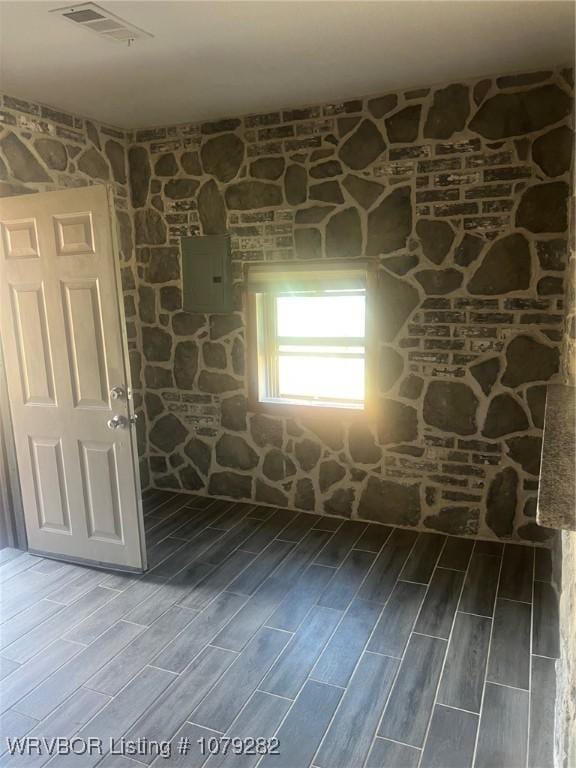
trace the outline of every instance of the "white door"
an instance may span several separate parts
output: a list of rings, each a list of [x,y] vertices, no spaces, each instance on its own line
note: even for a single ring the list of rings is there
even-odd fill
[[[135,442],[125,345],[111,192],[104,185],[8,198],[0,201],[0,270],[1,332],[28,541],[30,551],[130,569],[145,568],[144,536],[135,452]]]

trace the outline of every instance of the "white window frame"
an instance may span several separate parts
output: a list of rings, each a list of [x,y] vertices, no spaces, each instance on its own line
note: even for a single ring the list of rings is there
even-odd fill
[[[251,406],[257,409],[301,408],[305,412],[334,409],[360,414],[366,413],[370,399],[371,362],[372,358],[371,307],[371,270],[366,262],[341,263],[343,262],[248,265],[247,289],[249,306],[249,375]],[[365,362],[365,392],[363,400],[350,400],[338,398],[281,394],[279,390],[279,348],[284,345],[305,346],[364,347],[363,353],[347,352],[337,352],[345,357],[363,358]],[[277,333],[276,298],[283,295],[310,296],[322,296],[327,295],[364,295],[366,303],[366,329],[363,337],[279,337]],[[289,288],[293,280],[298,284],[298,288]],[[346,274],[350,274],[350,285],[346,285]],[[315,357],[325,357],[327,353],[318,353]]]

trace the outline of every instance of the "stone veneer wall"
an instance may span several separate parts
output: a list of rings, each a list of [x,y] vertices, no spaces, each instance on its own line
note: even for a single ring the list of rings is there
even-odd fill
[[[116,212],[126,324],[135,402],[138,409],[142,403],[140,360],[141,341],[140,324],[136,321],[137,303],[135,257],[131,207],[128,186],[127,157],[127,136],[125,131],[76,116],[47,106],[29,102],[9,95],[0,95],[0,197],[44,191],[52,191],[101,183],[113,184]],[[141,420],[138,425],[139,453],[145,454],[145,424]],[[141,467],[143,483],[148,483],[147,462]]]
[[[137,407],[143,388],[145,404],[139,426],[142,481],[153,485],[460,534],[543,541],[551,534],[534,523],[545,382],[557,372],[562,331],[563,276],[566,266],[566,202],[569,186],[572,72],[559,71],[499,77],[261,115],[125,133],[5,96],[0,114],[0,176],[7,179],[2,194],[114,180],[120,211],[124,284]],[[249,261],[368,257],[379,261],[380,413],[375,423],[279,418],[247,412],[241,267]],[[232,234],[237,309],[233,314],[206,316],[181,312],[179,237],[227,232]],[[130,217],[132,212],[137,260],[132,258]],[[122,148],[129,146],[129,173],[126,181]]]
[[[572,530],[564,530],[554,551],[555,577],[555,584],[559,592],[560,645],[561,653],[557,668],[555,763],[558,768],[568,768],[576,763],[576,532]],[[571,257],[568,265],[565,298],[566,303],[564,335],[561,359],[561,375],[563,382],[573,388],[574,397],[576,398],[576,194],[573,180],[573,194],[571,199],[570,244]],[[576,509],[574,511],[574,525],[576,525]]]
[[[560,71],[488,79],[207,123],[136,131],[129,152],[139,280],[139,310],[142,326],[150,473],[153,485],[459,534],[544,541],[552,534],[534,523],[546,381],[557,372],[562,334],[563,277],[567,260],[567,204],[571,150],[571,71]],[[375,258],[379,265],[380,416],[374,423],[282,418],[247,412],[241,267],[248,262],[342,257]],[[179,238],[183,235],[227,232],[232,236],[237,311],[230,315],[185,314],[181,311]]]

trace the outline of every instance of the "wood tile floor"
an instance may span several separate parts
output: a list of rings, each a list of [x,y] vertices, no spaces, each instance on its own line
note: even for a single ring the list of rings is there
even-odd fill
[[[151,570],[143,576],[115,574],[47,560],[9,549],[0,551],[1,626],[1,766],[136,768],[140,765],[245,768],[363,768],[547,768],[551,766],[555,659],[558,655],[558,620],[549,553],[526,546],[471,541],[281,510],[153,491],[144,500]],[[67,737],[82,752],[82,739],[95,738],[93,755],[10,754],[5,737]],[[122,739],[142,751],[132,756],[121,756]],[[152,742],[170,742],[171,756],[165,759]]]

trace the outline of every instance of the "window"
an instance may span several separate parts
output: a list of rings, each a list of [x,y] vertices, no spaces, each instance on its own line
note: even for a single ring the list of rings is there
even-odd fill
[[[367,271],[365,266],[324,263],[320,265],[274,265],[252,266],[248,273],[248,285],[252,314],[252,393],[260,403],[343,408],[365,410],[367,383]]]

